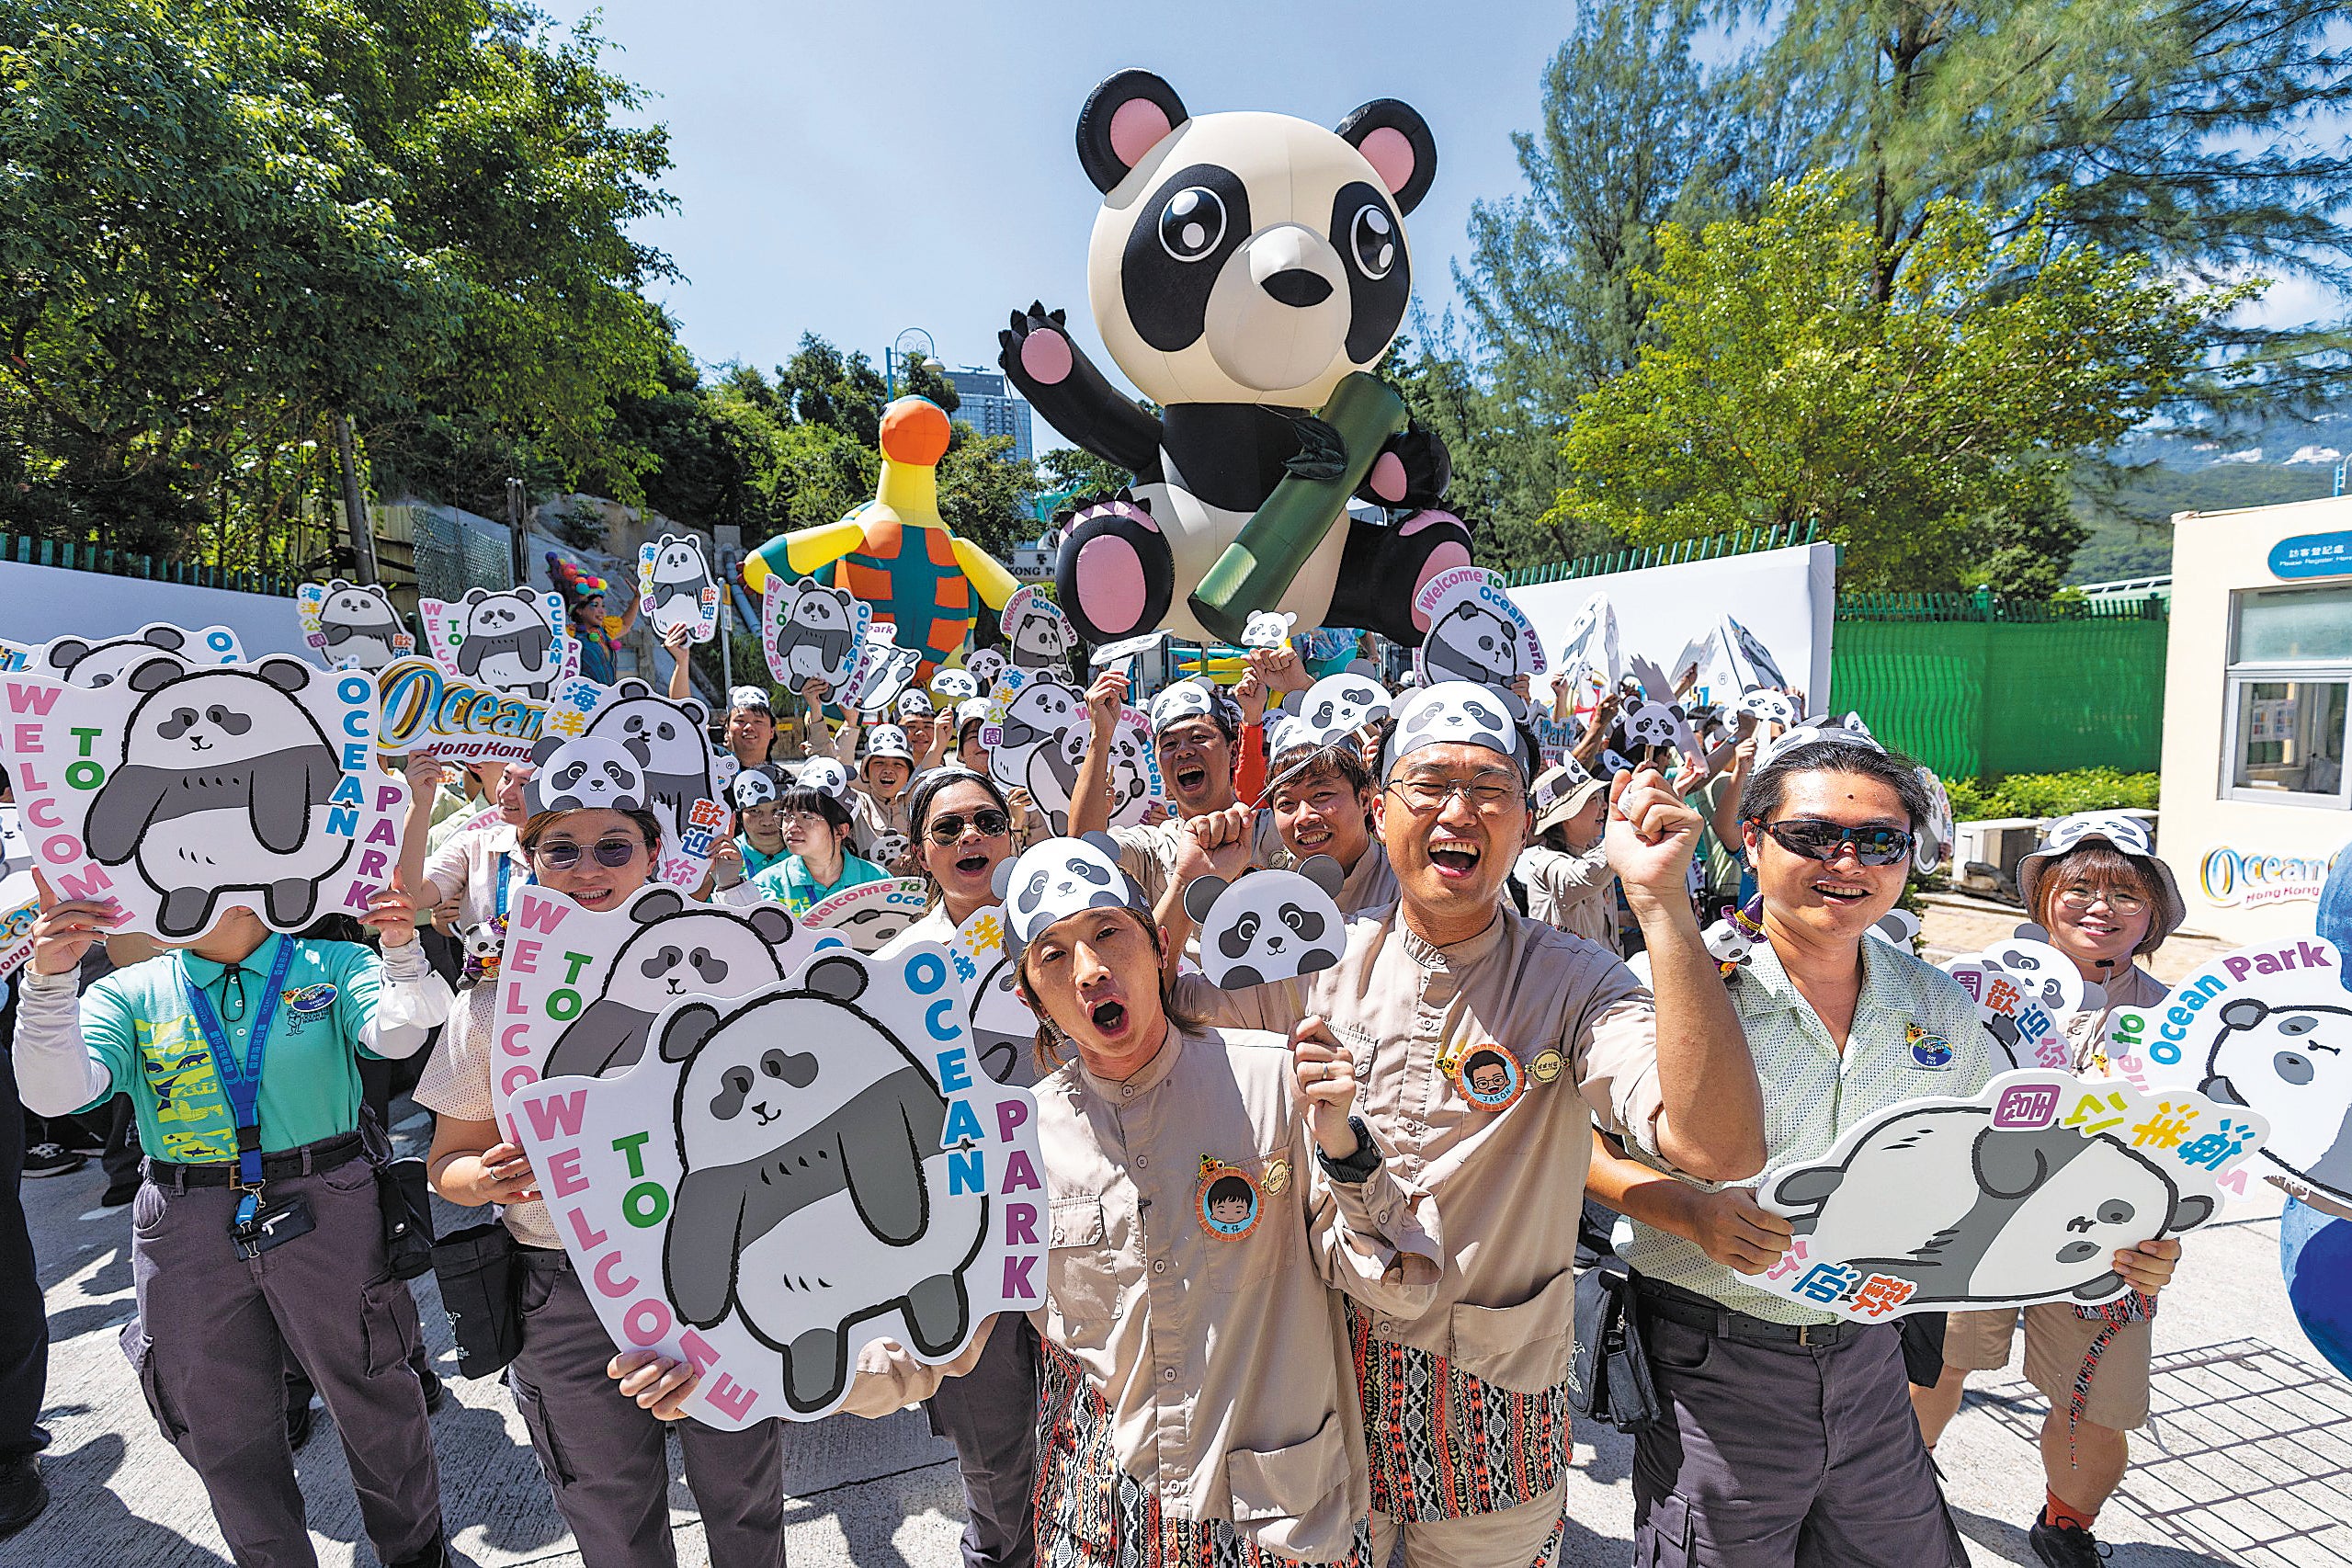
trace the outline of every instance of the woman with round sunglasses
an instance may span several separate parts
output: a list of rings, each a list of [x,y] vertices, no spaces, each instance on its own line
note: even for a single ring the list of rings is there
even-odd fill
[[[2024,1325],[2026,1375],[2051,1404],[2040,1432],[2046,1483],[2045,1503],[2028,1528],[2028,1543],[2041,1562],[2056,1568],[2092,1568],[2103,1559],[2092,1527],[2129,1467],[2129,1430],[2147,1423],[2153,1323],[2144,1313],[2113,1323],[2106,1311],[2049,1301],[2026,1307],[1949,1313],[1943,1342],[1944,1373],[1935,1388],[1914,1390],[1914,1404],[1931,1449],[1959,1408],[1969,1373],[2006,1368],[2020,1318]],[[2098,812],[2071,815],[2053,824],[2042,845],[2021,860],[2015,875],[2028,914],[2088,983],[2102,987],[2105,1004],[2068,1019],[2078,1071],[2091,1066],[2109,1011],[2116,1006],[2154,1007],[2170,991],[2137,961],[2154,952],[2185,918],[2185,904],[2169,867],[2154,855],[2144,829],[2131,818]],[[2091,1369],[2076,1419],[2069,1419],[2080,1373]]]
[[[1757,1206],[1750,1184],[1708,1190],[1596,1153],[1591,1176],[1594,1196],[1633,1219],[1633,1240],[1619,1249],[1632,1267],[1663,1420],[1638,1435],[1634,1468],[1636,1551],[1706,1565],[1822,1562],[1907,1568],[1967,1562],[1912,1407],[1898,1325],[1854,1323],[1757,1290],[1742,1278],[1768,1268],[1792,1242],[1790,1221]],[[1903,1100],[1976,1095],[2000,1067],[1959,983],[1869,931],[1900,897],[1928,801],[1915,767],[1858,732],[1816,726],[1786,738],[1748,778],[1740,801],[1744,850],[1756,870],[1763,937],[1727,983],[1764,1089],[1768,1170],[1824,1156],[1850,1126]],[[2136,1287],[2152,1291],[2169,1278],[2180,1244],[2165,1239],[2117,1252],[2113,1267]]]
[[[543,1201],[528,1159],[496,1122],[493,1084],[494,1032],[487,1009],[468,1016],[469,1028],[446,1033],[414,1097],[437,1115],[427,1169],[436,1192],[464,1208],[497,1205],[520,1264],[520,1346],[508,1369],[508,1381],[555,1500],[589,1568],[671,1568],[676,1560],[668,1506],[669,1475],[662,1425],[616,1392],[602,1370],[613,1349]],[[701,1511],[707,1550],[714,1568],[783,1568],[781,1431],[771,1420],[732,1433],[688,1422],[680,1434],[687,1480]],[[657,818],[632,802],[621,807],[534,812],[518,837],[533,881],[602,916],[611,916],[653,879],[662,835]]]
[[[1009,874],[1038,895],[1008,905],[1006,940],[1016,951],[1021,994],[1040,1017],[1038,1122],[1052,1217],[1044,1306],[1029,1316],[1042,1336],[1042,1398],[1033,1408],[1040,1455],[1034,1514],[1041,1561],[1119,1568],[1180,1562],[1201,1568],[1263,1568],[1369,1562],[1369,1481],[1339,1292],[1410,1311],[1430,1300],[1440,1267],[1426,1199],[1396,1179],[1350,1106],[1356,1090],[1350,1059],[1318,1020],[1282,1035],[1198,1028],[1170,1011],[1160,935],[1137,886],[1096,843],[1056,837],[1028,850]],[[1000,1314],[954,1363],[923,1367],[888,1339],[866,1344],[846,1410],[883,1415],[960,1376],[1011,1324]],[[653,1410],[676,1413],[693,1370],[644,1351],[613,1358],[621,1389]],[[1055,883],[1054,871],[1082,863],[1085,876]]]

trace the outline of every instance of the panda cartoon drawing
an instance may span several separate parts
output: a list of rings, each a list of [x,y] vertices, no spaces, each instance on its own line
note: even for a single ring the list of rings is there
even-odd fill
[[[1251,611],[1245,621],[1241,645],[1246,648],[1260,649],[1278,649],[1288,645],[1297,619],[1295,612]]]
[[[965,667],[975,684],[974,695],[982,695],[991,689],[1006,666],[1007,662],[1004,653],[993,649],[976,649],[966,657]]]
[[[2243,995],[2224,1003],[2219,1014],[2222,1026],[2208,1051],[2202,1092],[2215,1101],[2246,1107],[2268,1119],[2270,1131],[2259,1153],[2295,1183],[2319,1189],[2340,1203],[2352,1203],[2352,1007],[2330,1004],[2269,1003]]]
[[[1526,743],[1494,692],[1485,687],[1459,682],[1446,682],[1417,688],[1397,707],[1395,727],[1387,740],[1382,771],[1393,767],[1397,758],[1425,744],[1459,742],[1486,745],[1527,762]]]
[[[1517,629],[1503,616],[1470,597],[1458,599],[1430,628],[1420,653],[1429,680],[1460,680],[1508,688],[1525,668]]]
[[[539,741],[532,753],[533,774],[527,786],[527,798],[532,812],[580,809],[645,809],[647,789],[639,760],[613,738],[585,735],[569,742],[551,736]]]
[[[1037,850],[1000,863],[994,874],[994,890],[1005,907],[1005,940],[1007,953],[1017,959],[1026,944],[1052,921],[1088,907],[1149,908],[1149,902],[1118,863],[1119,846],[1107,833],[1090,832],[1080,836],[1052,839],[1051,852],[1040,856]],[[1022,874],[1017,885],[1013,874],[1017,867]]]
[[[665,633],[675,625],[699,625],[703,613],[703,596],[713,581],[699,543],[691,538],[665,533],[658,541],[649,541],[646,548],[652,555],[646,570],[646,597],[650,602],[648,615],[657,634]]]
[[[862,954],[876,954],[902,935],[920,917],[921,908],[878,895],[859,900],[846,912],[829,918],[822,929],[842,938],[851,949]]]
[[[133,635],[94,642],[74,637],[59,638],[43,646],[28,665],[33,673],[53,676],[74,686],[94,689],[107,687],[138,665],[157,657],[167,657],[187,669],[222,662],[222,657],[207,657],[180,627],[155,622]],[[228,645],[222,655],[232,660],[240,655],[233,635],[217,627],[211,631],[228,636]]]
[[[974,1056],[989,1077],[997,1083],[1025,1087],[1034,1085],[1037,1076],[1033,1051],[1029,1049],[1037,1037],[1038,1020],[1017,992],[1017,966],[1010,956],[1000,955],[971,990],[971,1027],[975,1044]]]
[[[456,651],[457,672],[505,695],[519,695],[544,701],[562,671],[556,646],[556,632],[536,592],[523,590],[494,593],[480,587],[467,591],[460,606],[460,639]]]
[[[1735,967],[1745,962],[1754,951],[1754,937],[1747,927],[1727,915],[1713,922],[1702,934],[1702,942],[1709,954],[1721,965]]]
[[[857,660],[859,630],[853,598],[846,590],[828,588],[805,578],[791,585],[782,618],[774,637],[772,661],[787,687],[798,692],[812,679],[835,687],[845,685]]]
[[[1191,114],[1168,83],[1148,71],[1124,70],[1097,85],[1077,117],[1079,163],[1102,197],[1088,251],[1088,290],[1093,321],[1117,368],[1163,413],[1147,415],[1082,354],[1062,313],[1032,302],[1000,336],[1000,364],[1031,405],[1073,442],[1136,475],[1131,489],[1077,509],[1057,554],[1057,599],[1088,643],[1111,643],[1163,626],[1189,642],[1210,639],[1187,597],[1292,469],[1328,478],[1346,449],[1334,427],[1298,412],[1322,408],[1344,377],[1371,369],[1395,335],[1413,292],[1405,221],[1436,178],[1437,143],[1421,114],[1393,98],[1365,103],[1331,129],[1274,112]],[[1355,494],[1364,502],[1409,514],[1392,525],[1340,517],[1315,541],[1277,603],[1246,607],[1296,614],[1296,624],[1367,627],[1409,647],[1419,642],[1413,597],[1428,576],[1471,561],[1468,530],[1438,507],[1451,473],[1443,441],[1416,425],[1385,442]]]
[[[1120,723],[1108,743],[1107,775],[1112,795],[1110,817],[1113,823],[1129,826],[1139,821],[1151,798],[1152,763],[1147,752],[1146,731],[1132,723]],[[1074,727],[1064,734],[1065,750],[1074,746],[1079,760],[1083,762],[1086,731]]]
[[[1018,605],[1008,605],[1002,629],[1007,642],[1011,665],[1030,670],[1062,667],[1074,642],[1071,622],[1054,602],[1032,591]]]
[[[1080,723],[1083,697],[1077,690],[1058,681],[1040,678],[1028,683],[1006,703],[1000,747],[1015,749],[1051,740]]]
[[[1345,874],[1333,857],[1314,854],[1294,870],[1259,869],[1230,881],[1212,874],[1198,878],[1185,888],[1185,908],[1199,926],[1199,956],[1210,983],[1230,990],[1313,973],[1336,964],[1345,943],[1345,921],[1335,901]]]
[[[951,704],[980,695],[980,687],[973,674],[969,669],[941,669],[935,674],[928,686],[932,693]]]
[[[1767,688],[1757,688],[1744,693],[1733,706],[1735,711],[1748,714],[1760,721],[1786,729],[1796,724],[1799,717],[1794,701],[1781,692]]]
[[[624,912],[635,926],[605,971],[601,992],[557,1037],[542,1067],[542,1075],[605,1075],[624,1070],[640,1060],[653,1025],[661,1013],[684,998],[725,1002],[738,1000],[783,979],[787,949],[799,928],[788,913],[772,905],[761,905],[741,915],[687,900],[673,888],[656,886],[639,894]]]
[[[272,656],[250,666],[190,672],[176,656],[162,655],[139,665],[125,679],[142,697],[128,717],[122,760],[94,796],[84,832],[89,853],[102,866],[134,864],[141,878],[163,895],[156,928],[167,940],[199,937],[210,927],[223,892],[259,890],[270,926],[296,929],[315,917],[319,881],[339,869],[352,851],[352,840],[328,833],[331,796],[343,777],[336,754],[312,711],[301,701],[314,671],[290,656]]]
[[[1665,703],[1645,702],[1625,721],[1624,731],[1630,744],[1651,747],[1673,744],[1678,730],[1677,718],[1673,709]]]
[[[887,625],[869,630],[866,657],[852,673],[857,678],[856,689],[846,699],[864,712],[879,712],[891,707],[895,699],[909,694],[906,689],[923,659],[920,651],[898,647],[893,641],[894,630]]]
[[[1988,945],[1982,953],[1984,960],[1998,967],[2028,997],[2059,1020],[2082,1010],[2099,1008],[2106,1001],[2103,988],[2084,981],[2076,966],[2054,947],[2033,937],[2017,936]]]
[[[666,841],[674,849],[688,826],[687,814],[697,801],[720,798],[713,755],[703,734],[709,714],[698,699],[673,700],[655,695],[642,680],[627,676],[615,688],[615,697],[594,713],[583,735],[618,742],[634,758],[643,777],[646,806],[663,821]]]
[[[318,612],[320,631],[325,641],[324,653],[330,665],[354,665],[371,672],[380,670],[409,651],[403,643],[409,642],[401,619],[382,589],[375,585],[358,586],[337,578],[327,584]]]
[[[1369,676],[1343,672],[1321,678],[1301,697],[1299,718],[1325,744],[1389,716],[1392,702],[1388,692]]]
[[[2111,1300],[2126,1284],[2108,1266],[2116,1250],[2190,1229],[2212,1218],[2214,1202],[2202,1195],[2184,1194],[2157,1165],[2110,1134],[2085,1135],[2064,1128],[1994,1129],[1989,1106],[1926,1106],[1877,1124],[1837,1165],[1806,1165],[1767,1179],[1769,1206],[1788,1214],[1794,1234],[1812,1239],[1812,1256],[1897,1276],[1918,1285],[1910,1304],[2024,1301],[2064,1297],[2088,1304]],[[1900,1206],[1885,1200],[1895,1191],[1909,1196]]]
[[[847,803],[851,784],[848,770],[836,759],[824,757],[812,759],[802,764],[793,780],[795,787],[814,790]]]
[[[775,771],[766,764],[743,769],[730,784],[729,792],[733,805],[739,812],[777,800],[781,792]]]
[[[989,1206],[984,1192],[955,1189],[941,1142],[948,1101],[917,1056],[856,1005],[870,982],[862,961],[831,953],[810,962],[796,989],[768,991],[725,1011],[697,1002],[665,1017],[657,1046],[663,1060],[682,1063],[673,1112],[683,1174],[664,1242],[666,1292],[684,1322],[708,1329],[733,1313],[756,1338],[782,1355],[785,1397],[797,1411],[817,1412],[837,1400],[849,1374],[854,1324],[898,1312],[917,1353],[940,1358],[967,1337],[971,1312],[962,1273],[982,1250]]]

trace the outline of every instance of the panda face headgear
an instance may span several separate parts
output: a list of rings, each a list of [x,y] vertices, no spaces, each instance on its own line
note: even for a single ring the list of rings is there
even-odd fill
[[[836,760],[830,758],[816,758],[802,764],[793,781],[796,787],[814,790],[846,803],[852,789],[847,770]]]
[[[1858,723],[1840,722],[1821,715],[1785,732],[1758,756],[1756,764],[1759,768],[1769,764],[1775,757],[1800,745],[1824,743],[1848,745],[1884,755],[1885,748]]]
[[[1093,832],[1081,836],[1044,839],[1016,858],[998,864],[992,886],[1003,904],[1006,952],[1017,961],[1027,945],[1062,919],[1094,907],[1125,907],[1140,914],[1147,926],[1154,926],[1152,906],[1140,886],[1119,868],[1117,845],[1106,833]]]
[[[906,732],[902,726],[894,724],[875,725],[869,733],[866,756],[868,761],[879,758],[895,758],[913,762],[914,756]]]
[[[2111,811],[2071,814],[2053,824],[2043,842],[2021,859],[2014,872],[2021,901],[2029,913],[2037,910],[2040,881],[2052,864],[2085,843],[2102,842],[2127,857],[2156,893],[2148,932],[2134,950],[2141,955],[2153,951],[2186,920],[2186,906],[2170,865],[2156,857],[2147,828],[2141,821]]]
[[[732,803],[738,812],[775,801],[782,792],[775,771],[765,766],[758,766],[740,771],[728,788]]]
[[[1449,680],[1416,689],[1396,705],[1396,722],[1384,745],[1381,757],[1381,780],[1386,781],[1403,757],[1422,748],[1443,744],[1464,744],[1483,746],[1508,758],[1527,778],[1530,761],[1523,734],[1513,722],[1504,695],[1482,685]]]
[[[1195,717],[1208,717],[1229,739],[1238,733],[1241,721],[1238,704],[1203,677],[1195,676],[1175,683],[1161,692],[1153,700],[1149,710],[1149,722],[1155,734],[1175,723]]]
[[[728,700],[728,711],[754,710],[773,718],[772,705],[768,692],[761,687],[744,685],[731,688]]]
[[[550,812],[585,809],[642,810],[648,794],[638,760],[625,746],[605,736],[586,735],[567,741],[541,740],[531,755],[534,770],[524,787],[526,816]]]

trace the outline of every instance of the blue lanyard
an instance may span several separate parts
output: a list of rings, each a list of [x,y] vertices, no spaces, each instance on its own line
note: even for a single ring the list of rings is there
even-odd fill
[[[498,873],[494,903],[494,915],[503,932],[508,912],[509,884],[512,864],[511,856],[502,855],[498,864]]]
[[[258,1096],[268,1035],[296,950],[296,939],[282,935],[266,989],[253,1017],[244,1059],[239,1062],[210,998],[187,972],[185,957],[181,961],[181,977],[191,1012],[203,1033],[222,1083],[235,1113],[240,1186],[247,1190],[239,1209],[239,1222],[244,1223],[258,1202],[254,1195],[262,1184]]]

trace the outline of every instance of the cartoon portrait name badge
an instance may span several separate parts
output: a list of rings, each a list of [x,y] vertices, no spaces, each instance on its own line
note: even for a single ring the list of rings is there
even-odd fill
[[[2109,1015],[2103,1046],[2112,1073],[2143,1093],[2159,1094],[2191,1088],[2267,1120],[2270,1131],[2250,1169],[2301,1197],[2309,1193],[2332,1212],[2352,1208],[2352,994],[2343,983],[2343,952],[2329,940],[2311,937],[2238,949],[2208,962],[2181,982],[2164,1003],[2146,1009],[2118,1008]]]
[[[708,642],[715,637],[719,614],[720,589],[698,538],[664,533],[658,540],[648,540],[640,546],[637,578],[641,612],[660,637],[680,623],[692,627],[692,642]]]
[[[381,585],[356,585],[337,577],[324,584],[302,584],[296,592],[296,612],[304,642],[329,670],[354,666],[371,671],[380,670],[397,659],[415,653],[415,642]]]
[[[1415,599],[1415,609],[1430,630],[1415,652],[1415,667],[1424,684],[1460,679],[1508,689],[1518,676],[1542,675],[1548,666],[1541,641],[1531,622],[1506,593],[1504,575],[1488,568],[1463,566],[1440,572],[1424,585]]]
[[[701,1420],[731,1431],[768,1416],[815,1420],[842,1403],[860,1347],[886,1337],[931,1364],[953,1358],[992,1312],[1030,1311],[1042,1303],[1046,1198],[1032,1096],[993,1080],[974,1064],[962,994],[945,948],[926,941],[881,960],[835,949],[815,954],[788,978],[735,1001],[680,1000],[656,1018],[642,1058],[616,1077],[546,1079],[515,1095],[511,1119],[598,1314],[617,1346],[654,1349],[701,1369],[687,1408]]]
[[[473,588],[456,602],[420,597],[417,608],[433,658],[449,675],[500,692],[545,703],[560,682],[577,675],[581,654],[560,594],[526,587],[501,591]]]
[[[802,915],[802,925],[816,936],[817,947],[846,946],[860,953],[873,954],[899,936],[924,915],[928,892],[923,880],[916,878],[887,878],[846,887],[812,904]]]
[[[1878,1321],[1906,1314],[2058,1301],[2094,1306],[2119,1298],[2128,1287],[2110,1267],[2113,1253],[2144,1240],[2176,1236],[2218,1216],[2222,1179],[2255,1157],[2268,1129],[2261,1115],[2185,1088],[2145,1094],[2128,1084],[2040,1069],[2001,1074],[1976,1097],[1917,1099],[1889,1108],[1845,1133],[1825,1157],[1768,1171],[1755,1188],[1760,1206],[1789,1218],[1795,1233],[1791,1249],[1761,1276],[1743,1276],[1754,1287],[1852,1321]]]
[[[517,761],[528,757],[546,731],[548,704],[525,696],[504,694],[484,683],[455,676],[433,658],[409,655],[374,673],[372,679],[381,701],[377,745],[392,756],[428,751],[446,762]]]
[[[634,761],[652,812],[663,827],[662,854],[655,872],[661,881],[684,891],[699,887],[729,817],[723,792],[741,767],[730,754],[714,753],[704,733],[710,715],[698,699],[671,700],[631,676],[610,687],[577,676],[562,682],[550,701],[545,729],[548,737],[565,742],[588,734],[608,739],[624,748]]]
[[[0,676],[0,744],[36,862],[62,898],[112,900],[129,915],[124,928],[184,942],[208,932],[226,908],[248,907],[277,931],[297,931],[330,913],[359,914],[393,875],[405,783],[372,764],[378,717],[376,681],[362,670],[326,672],[288,654],[246,665],[193,667],[162,653],[99,688],[24,675]]]
[[[494,1099],[503,1117],[516,1092],[545,1076],[598,1076],[625,1070],[641,1057],[654,1019],[674,1002],[689,997],[729,1003],[781,979],[817,949],[813,932],[774,903],[733,906],[694,902],[665,883],[642,888],[616,911],[590,912],[554,889],[534,884],[515,890],[502,952],[495,1015]]]

